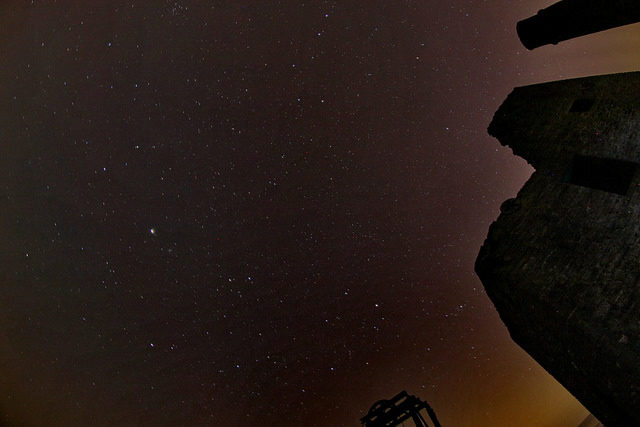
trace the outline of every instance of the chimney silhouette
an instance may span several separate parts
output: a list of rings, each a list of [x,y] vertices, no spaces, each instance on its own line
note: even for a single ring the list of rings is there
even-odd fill
[[[530,50],[549,44],[556,44],[562,41],[617,27],[634,23],[640,21],[640,1],[636,0],[563,0],[539,11],[536,15],[518,22],[516,27],[519,38],[525,47]]]

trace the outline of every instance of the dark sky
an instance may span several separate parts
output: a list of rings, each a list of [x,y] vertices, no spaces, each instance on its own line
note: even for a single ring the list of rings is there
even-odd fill
[[[475,258],[502,201],[514,196],[533,170],[485,132],[495,110],[514,86],[580,76],[638,69],[640,32],[634,25],[528,53],[516,39],[515,22],[552,3],[548,1],[196,1],[7,1],[0,7],[0,412],[6,425],[148,425],[355,426],[374,402],[405,389],[429,401],[444,425],[519,425],[574,426],[588,413],[512,341],[472,269]]]

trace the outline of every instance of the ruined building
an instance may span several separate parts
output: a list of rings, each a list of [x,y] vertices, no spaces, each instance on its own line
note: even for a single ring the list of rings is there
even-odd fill
[[[499,109],[489,127],[489,133],[532,165],[536,170],[517,196],[502,204],[500,217],[491,227],[476,262],[476,271],[513,339],[571,392],[605,425],[640,425],[640,167],[640,76],[639,72],[575,79],[516,88]]]

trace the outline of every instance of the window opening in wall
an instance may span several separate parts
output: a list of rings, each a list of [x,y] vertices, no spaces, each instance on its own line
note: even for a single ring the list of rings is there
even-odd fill
[[[570,172],[566,181],[573,184],[618,194],[626,195],[637,168],[638,164],[634,162],[612,159],[580,155],[576,155],[573,159]]]
[[[589,111],[592,107],[595,101],[594,99],[588,98],[579,98],[581,99],[576,99],[573,103],[569,111],[572,112],[585,112]]]

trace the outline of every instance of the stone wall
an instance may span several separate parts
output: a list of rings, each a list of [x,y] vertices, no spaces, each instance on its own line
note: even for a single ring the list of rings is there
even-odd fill
[[[516,88],[496,113],[488,131],[535,167],[535,172],[516,197],[503,203],[501,217],[492,225],[476,262],[476,271],[514,340],[557,379],[606,425],[640,425],[640,168],[635,168],[640,162],[640,72],[570,80]],[[616,179],[618,160],[632,166],[623,194],[575,184],[576,155],[603,159],[605,168],[593,167],[598,174],[596,181]],[[610,159],[612,168],[605,167]]]

